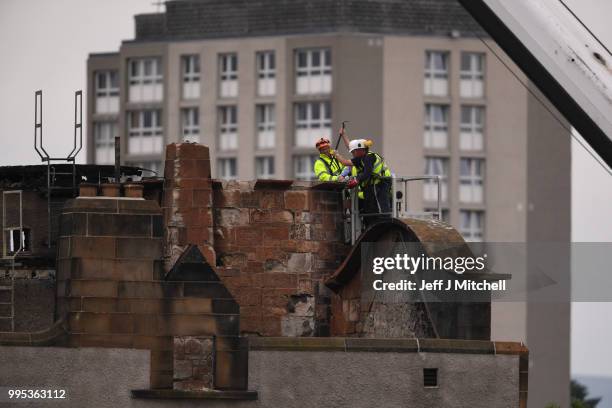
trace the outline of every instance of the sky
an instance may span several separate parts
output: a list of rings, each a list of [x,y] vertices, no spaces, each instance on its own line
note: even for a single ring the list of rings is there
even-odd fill
[[[64,156],[72,150],[73,106],[74,90],[85,89],[86,61],[89,52],[117,51],[121,40],[134,38],[133,14],[157,11],[151,0],[0,0],[0,149],[0,165],[35,164],[40,162],[33,149],[33,116],[34,90],[44,90],[44,126],[45,148],[51,155]],[[589,242],[612,242],[612,178],[574,141],[572,151],[572,237],[574,241]],[[601,357],[612,343],[612,326],[609,318],[612,314],[612,303],[573,303],[572,308],[572,373],[576,375],[595,375],[612,377],[612,361]],[[574,11],[608,47],[612,49],[612,27],[607,21],[612,14],[612,2],[608,0],[564,0]],[[86,157],[83,151],[79,156],[82,163]],[[84,97],[83,113],[87,112]]]

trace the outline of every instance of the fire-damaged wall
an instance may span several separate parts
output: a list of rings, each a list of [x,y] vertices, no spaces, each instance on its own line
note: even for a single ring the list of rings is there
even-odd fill
[[[302,336],[329,335],[330,292],[321,282],[332,273],[348,252],[349,248],[344,242],[341,193],[336,190],[318,190],[307,183],[275,180],[251,182],[213,182],[210,178],[209,148],[196,144],[168,145],[166,157],[164,208],[167,227],[167,263],[171,264],[179,252],[190,243],[197,244],[210,261],[217,265],[216,272],[241,306],[241,332],[272,336]]]

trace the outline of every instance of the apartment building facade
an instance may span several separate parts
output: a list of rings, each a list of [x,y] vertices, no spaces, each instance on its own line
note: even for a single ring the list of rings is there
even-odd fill
[[[383,33],[367,33],[340,26],[341,21],[335,21],[336,28],[323,33],[316,26],[297,34],[281,28],[268,35],[206,32],[187,39],[151,27],[157,21],[187,25],[182,14],[199,4],[179,1],[169,3],[168,13],[137,16],[137,38],[123,43],[117,53],[91,54],[88,63],[88,161],[106,165],[114,161],[114,136],[121,136],[122,162],[162,173],[162,155],[165,144],[185,140],[207,144],[214,153],[213,174],[222,179],[292,178],[304,180],[313,179],[314,141],[322,136],[335,140],[340,121],[349,120],[349,135],[374,139],[375,149],[385,157],[396,175],[433,175],[442,177],[442,218],[458,226],[466,239],[478,241],[495,235],[486,225],[488,198],[498,196],[496,170],[489,171],[487,163],[506,153],[495,147],[496,140],[513,140],[513,148],[524,163],[528,116],[499,115],[508,106],[526,107],[527,94],[517,87],[509,94],[499,87],[499,80],[512,81],[511,75],[480,39],[485,36],[462,10],[426,10],[428,20],[409,30],[399,24]],[[433,182],[426,182],[411,194],[411,208],[428,211],[436,207],[437,189]],[[209,13],[240,13],[230,2],[224,6],[208,7]],[[524,129],[511,135],[504,131],[522,120]],[[379,9],[381,16],[392,11]]]

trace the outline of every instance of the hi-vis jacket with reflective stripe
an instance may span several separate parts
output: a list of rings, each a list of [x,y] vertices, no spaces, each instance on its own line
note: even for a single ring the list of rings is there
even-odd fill
[[[391,172],[384,161],[384,159],[378,154],[374,152],[368,152],[367,156],[374,155],[375,161],[373,165],[371,177],[368,179],[360,182],[360,187],[366,187],[371,181],[374,185],[379,183],[381,179],[387,177],[391,177]],[[354,165],[352,168],[352,175],[356,177],[364,171],[363,164],[363,160],[361,160],[358,165]]]
[[[331,158],[324,154],[320,154],[320,157],[315,161],[314,166],[314,172],[316,177],[321,181],[337,181],[338,177],[341,173],[344,167],[336,158]]]

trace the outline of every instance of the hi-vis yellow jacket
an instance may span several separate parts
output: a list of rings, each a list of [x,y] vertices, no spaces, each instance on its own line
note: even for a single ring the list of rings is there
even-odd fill
[[[324,154],[320,154],[320,157],[315,161],[314,166],[314,172],[316,177],[321,181],[337,181],[338,177],[341,173],[344,167],[336,158],[332,158]]]
[[[379,154],[372,152],[368,152],[367,155],[375,155],[375,161],[373,165],[371,177],[367,180],[365,180],[360,183],[360,187],[366,187],[370,182],[375,185],[379,183],[383,177],[391,177],[391,172],[384,161],[384,160]],[[359,173],[364,171],[363,167],[354,165],[351,172],[353,176],[357,177]]]

